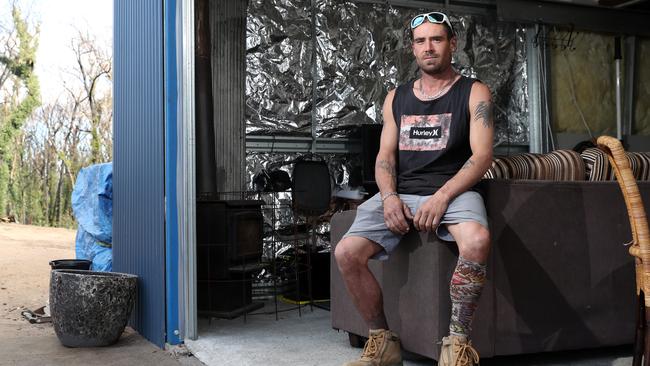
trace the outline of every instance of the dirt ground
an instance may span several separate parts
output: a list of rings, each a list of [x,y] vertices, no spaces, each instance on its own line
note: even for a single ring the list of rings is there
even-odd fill
[[[0,330],[5,334],[13,334],[18,333],[22,336],[54,334],[51,324],[29,324],[21,315],[22,309],[29,309],[34,310],[45,305],[48,299],[50,267],[49,260],[75,258],[74,247],[76,231],[62,228],[50,228],[10,223],[0,223]]]
[[[21,311],[25,309],[34,310],[47,304],[49,296],[49,281],[50,271],[49,260],[75,258],[74,247],[76,231],[58,228],[49,228],[16,224],[0,223],[0,332],[3,336],[3,340],[0,344],[0,366],[62,365],[71,366],[115,365],[162,366],[199,366],[203,364],[190,354],[184,346],[176,346],[167,351],[158,348],[146,340],[135,331],[128,327],[117,343],[109,347],[87,348],[65,348],[58,340],[51,323],[31,324],[21,316]]]

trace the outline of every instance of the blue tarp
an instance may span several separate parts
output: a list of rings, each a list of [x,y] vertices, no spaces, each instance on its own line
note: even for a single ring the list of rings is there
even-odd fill
[[[72,206],[75,217],[78,223],[78,230],[76,240],[76,259],[88,259],[93,261],[92,270],[99,271],[112,271],[112,163],[106,163],[89,166],[80,170],[72,194]]]

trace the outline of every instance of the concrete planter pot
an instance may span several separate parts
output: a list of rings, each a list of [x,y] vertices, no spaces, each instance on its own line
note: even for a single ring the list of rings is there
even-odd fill
[[[65,269],[51,271],[50,288],[50,303],[53,325],[57,336],[63,345],[69,347],[89,347],[106,346],[116,343],[123,331],[128,321],[135,300],[137,284],[137,276],[128,274]]]

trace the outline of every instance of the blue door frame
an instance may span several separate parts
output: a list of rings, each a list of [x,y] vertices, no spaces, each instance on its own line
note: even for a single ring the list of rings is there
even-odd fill
[[[179,96],[178,89],[177,56],[177,40],[179,36],[177,28],[177,0],[164,0],[164,81],[165,139],[165,192],[166,200],[165,205],[166,225],[165,234],[166,270],[166,342],[173,345],[182,343],[179,316],[179,249],[179,241],[177,195],[177,163],[178,143],[177,139],[178,115],[178,104]]]

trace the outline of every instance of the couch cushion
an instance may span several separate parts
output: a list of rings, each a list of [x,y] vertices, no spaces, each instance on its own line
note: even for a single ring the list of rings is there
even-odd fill
[[[525,179],[548,180],[566,181],[585,180],[585,165],[583,160],[579,154],[571,150],[557,150],[546,154],[542,154],[524,153],[511,156],[495,158],[490,169],[485,173],[484,178],[491,179]]]
[[[645,152],[628,152],[628,157],[631,161],[633,174],[638,181],[645,181],[650,180],[650,154]]]
[[[543,166],[544,170],[539,169],[536,179],[562,181],[576,181],[585,180],[585,165],[583,160],[577,152],[570,150],[556,150],[546,154],[544,154],[540,157],[543,162]]]
[[[598,181],[613,180],[613,173],[607,157],[604,152],[597,148],[589,148],[584,150],[581,155],[585,163],[586,178],[590,181]]]
[[[597,148],[588,148],[581,155],[585,163],[586,178],[590,181],[604,181],[615,180],[615,175],[607,157],[604,152]],[[626,152],[627,157],[635,180],[642,181],[650,180],[650,156],[648,153],[636,152]]]
[[[533,173],[535,156],[537,154],[526,153],[504,157],[498,157],[493,159],[492,165],[485,174],[483,178],[492,179],[531,179]]]

